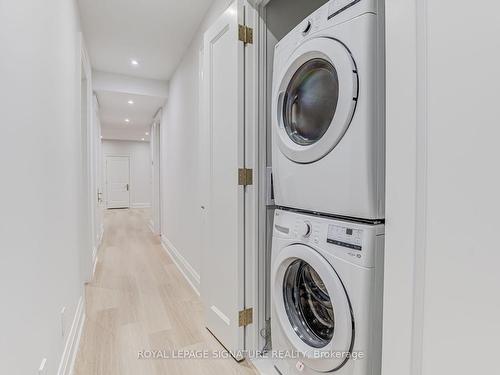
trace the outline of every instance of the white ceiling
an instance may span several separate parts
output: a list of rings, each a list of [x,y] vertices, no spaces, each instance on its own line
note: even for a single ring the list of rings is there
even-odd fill
[[[149,141],[149,137],[145,133],[150,131],[150,127],[153,121],[153,116],[164,103],[165,99],[160,97],[152,96],[128,94],[128,93],[105,91],[98,91],[97,94],[100,109],[99,114],[103,139],[117,139],[140,140],[144,138]],[[131,99],[134,104],[128,104]],[[127,123],[125,119],[131,120]]]
[[[145,78],[168,80],[172,74],[190,43],[204,16],[213,0],[78,0],[80,9],[86,45],[94,68],[98,70]],[[131,59],[136,59],[140,65],[134,68],[130,63]]]

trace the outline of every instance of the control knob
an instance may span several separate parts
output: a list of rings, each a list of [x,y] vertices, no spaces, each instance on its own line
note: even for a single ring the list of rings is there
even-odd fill
[[[311,223],[307,222],[300,222],[298,225],[297,232],[300,236],[306,238],[310,236],[312,229]]]
[[[311,30],[312,26],[312,24],[310,20],[308,20],[304,26],[302,28],[302,33],[304,36],[308,34]]]

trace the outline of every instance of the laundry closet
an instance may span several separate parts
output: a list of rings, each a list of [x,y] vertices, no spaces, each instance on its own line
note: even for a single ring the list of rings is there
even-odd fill
[[[267,155],[259,163],[260,177],[265,183],[260,220],[259,237],[259,289],[266,296],[260,300],[259,314],[266,319],[259,319],[263,348],[274,352],[299,353],[299,358],[274,358],[268,365],[282,374],[296,373],[379,374],[381,363],[382,306],[385,202],[385,87],[384,12],[383,1],[300,1],[270,0],[260,8],[261,25],[260,100],[259,128],[260,132],[260,155]],[[366,356],[364,360],[352,360],[359,352]]]
[[[265,190],[265,208],[262,220],[266,224],[260,228],[262,258],[267,260],[261,264],[265,270],[265,277],[261,278],[260,282],[264,281],[265,285],[261,286],[261,290],[265,290],[265,320],[267,325],[261,327],[261,331],[266,333],[265,349],[271,348],[270,339],[270,274],[273,219],[275,210],[272,175],[272,129],[271,120],[272,98],[274,51],[277,43],[310,14],[328,1],[322,0],[303,1],[299,0],[271,0],[261,6],[260,12],[263,22],[261,30],[262,36],[261,42],[263,51],[263,58],[260,62],[263,81],[261,89],[261,108],[265,109],[260,112],[260,129],[261,133],[260,144],[260,154],[266,157],[261,160],[261,174],[265,179],[266,183]]]

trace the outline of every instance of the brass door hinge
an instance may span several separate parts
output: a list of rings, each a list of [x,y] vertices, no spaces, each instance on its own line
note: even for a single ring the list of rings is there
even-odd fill
[[[242,327],[249,325],[253,323],[253,308],[248,308],[241,311],[239,311],[239,326]]]
[[[239,40],[246,44],[253,44],[253,29],[244,25],[239,25],[238,32],[238,34]]]
[[[238,184],[244,186],[252,185],[253,183],[253,169],[241,168],[238,171]]]

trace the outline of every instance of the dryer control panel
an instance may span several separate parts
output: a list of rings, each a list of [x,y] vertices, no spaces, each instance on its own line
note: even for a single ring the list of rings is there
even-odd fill
[[[336,225],[329,225],[328,227],[327,242],[336,245],[355,250],[362,251],[363,230],[350,227],[346,226]]]

